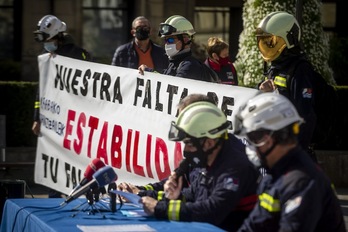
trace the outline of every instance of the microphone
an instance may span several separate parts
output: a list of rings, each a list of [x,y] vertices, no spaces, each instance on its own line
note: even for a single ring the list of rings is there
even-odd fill
[[[68,196],[69,197],[75,192],[90,181],[91,179],[92,181],[92,176],[96,171],[105,166],[104,162],[103,162],[99,159],[96,158],[88,165],[84,173],[84,177],[80,182],[79,184],[75,186],[73,190],[72,190]]]
[[[179,178],[179,177],[184,175],[184,174],[188,173],[190,163],[188,159],[184,158],[183,161],[182,159],[179,165],[174,171],[176,174],[177,178]]]
[[[93,189],[96,187],[102,187],[106,185],[116,181],[117,179],[117,175],[113,168],[110,166],[103,166],[105,167],[99,169],[99,170],[92,175],[93,179],[76,191],[70,196],[67,197],[65,201],[60,205],[62,205],[66,204],[79,197],[91,189]]]

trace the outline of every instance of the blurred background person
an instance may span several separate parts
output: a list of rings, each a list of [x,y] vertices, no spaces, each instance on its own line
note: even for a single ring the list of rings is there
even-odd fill
[[[218,74],[219,78],[223,84],[238,85],[238,81],[237,74],[236,70],[229,56],[229,44],[224,41],[220,38],[216,37],[210,37],[207,42],[206,49],[208,56],[204,63]]]
[[[168,59],[163,48],[152,41],[150,37],[152,31],[151,24],[149,20],[143,16],[139,16],[133,20],[132,25],[131,34],[133,38],[131,41],[118,47],[115,51],[112,61],[111,65],[125,67],[129,68],[136,69],[142,64],[144,64],[148,67],[160,73],[162,73],[164,69],[166,69],[168,65]]]

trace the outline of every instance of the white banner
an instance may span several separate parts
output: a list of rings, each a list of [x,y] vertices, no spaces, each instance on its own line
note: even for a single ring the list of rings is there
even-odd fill
[[[125,181],[140,185],[155,182],[168,176],[182,158],[182,145],[168,140],[168,134],[171,121],[175,120],[179,100],[191,93],[199,93],[210,94],[216,97],[219,106],[226,112],[228,118],[232,123],[233,112],[248,98],[256,93],[255,89],[204,82],[159,74],[146,72],[144,76],[140,75],[137,70],[77,60],[61,56],[52,56],[45,54],[38,57],[40,73],[40,103],[41,135],[38,140],[35,169],[35,182],[60,191],[67,194],[72,190],[74,183],[79,183],[83,177],[87,166],[93,159],[98,158],[115,169],[118,176],[117,182]]]

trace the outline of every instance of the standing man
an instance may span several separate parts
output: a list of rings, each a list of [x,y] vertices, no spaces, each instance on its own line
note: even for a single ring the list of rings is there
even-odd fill
[[[183,189],[183,176],[178,177],[175,172],[169,177],[164,186],[164,196],[156,199],[146,196],[141,198],[145,212],[159,219],[173,220],[178,221],[197,221],[210,223],[229,231],[236,231],[252,209],[256,201],[256,190],[258,182],[259,173],[248,159],[245,153],[245,146],[241,141],[232,134],[228,134],[228,129],[230,124],[225,115],[214,103],[200,101],[189,105],[179,114],[176,122],[172,122],[169,134],[169,139],[173,141],[181,141],[185,144],[184,149],[184,157],[198,172],[189,187]]]
[[[195,31],[192,24],[184,17],[180,15],[174,15],[169,17],[165,22],[160,24],[159,31],[159,35],[164,39],[165,43],[165,51],[169,59],[169,66],[164,70],[163,74],[168,75],[203,81],[212,82],[219,82],[218,78],[216,73],[208,67],[204,66],[204,64],[197,59],[192,56],[191,45],[193,41],[193,37],[196,32]],[[152,71],[146,64],[142,64],[138,69],[140,74],[144,75],[144,71]],[[206,69],[208,68],[211,72]]]
[[[313,105],[315,95],[315,91],[321,91],[314,89],[313,85],[314,73],[314,69],[306,59],[306,56],[300,45],[301,35],[301,30],[295,17],[287,12],[277,11],[269,14],[260,22],[256,30],[257,44],[263,58],[265,62],[270,63],[270,67],[265,74],[265,80],[257,87],[264,92],[270,92],[275,91],[287,97],[295,106],[298,112],[305,122],[301,126],[299,137],[299,142],[302,147],[312,155],[313,160],[316,161],[315,156],[310,147],[316,124],[317,117]],[[294,66],[300,59],[306,62],[301,62],[296,65],[296,70]]]
[[[131,68],[136,69],[138,68],[140,64],[144,64],[148,67],[158,72],[162,73],[164,69],[168,67],[168,60],[166,56],[163,48],[156,44],[152,42],[150,38],[151,32],[151,25],[149,20],[143,16],[139,16],[133,20],[132,25],[131,33],[133,37],[132,41],[123,45],[119,46],[116,50],[113,57],[111,65]]]
[[[237,113],[235,117],[235,133],[246,138],[256,152],[253,162],[268,169],[267,174],[262,180],[258,188],[258,201],[254,209],[238,232],[282,231],[325,231],[346,232],[341,207],[333,188],[328,178],[318,166],[310,158],[297,142],[297,136],[300,131],[300,125],[303,121],[293,104],[285,96],[274,93],[261,93],[249,100]]]
[[[66,32],[66,24],[59,19],[55,16],[51,15],[47,15],[40,19],[37,25],[37,30],[33,32],[35,37],[35,40],[43,45],[44,53],[49,53],[55,56],[55,54],[72,58],[82,60],[91,61],[91,57],[89,53],[84,49],[75,45],[73,40],[71,36]],[[40,132],[40,103],[39,86],[37,92],[37,93],[34,105],[34,120],[32,130],[35,135],[39,136]],[[61,193],[57,192],[54,190],[50,190],[49,197],[52,198],[61,197]]]

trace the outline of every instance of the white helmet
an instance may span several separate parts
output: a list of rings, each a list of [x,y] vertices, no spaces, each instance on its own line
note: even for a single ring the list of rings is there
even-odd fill
[[[269,14],[261,20],[256,30],[256,36],[258,40],[258,46],[263,56],[266,61],[272,61],[277,58],[286,46],[289,50],[290,49],[298,45],[300,41],[301,37],[301,32],[299,24],[294,16],[286,12],[281,11],[277,11]]]
[[[174,35],[187,34],[190,36],[194,35],[196,33],[194,30],[193,26],[190,21],[188,21],[185,17],[178,15],[174,15],[170,17],[165,21],[166,22],[160,24],[159,33],[160,36],[163,37],[170,35]]]
[[[186,138],[219,138],[227,132],[227,129],[231,126],[225,115],[215,104],[208,102],[199,101],[199,102],[193,103],[184,108],[184,109],[179,115],[176,122],[172,122],[171,128],[169,134],[169,139],[172,141],[181,141]]]
[[[48,40],[52,38],[62,32],[66,31],[66,24],[60,20],[55,16],[51,15],[47,15],[42,18],[39,21],[37,26],[38,30],[34,31],[35,36],[35,40],[39,42],[43,42]]]
[[[246,136],[248,133],[256,131],[261,130],[277,131],[297,122],[300,124],[304,121],[299,115],[296,109],[292,103],[284,96],[280,94],[274,93],[263,93],[261,92],[247,101],[245,105],[240,108],[235,117],[235,134],[242,136]]]

